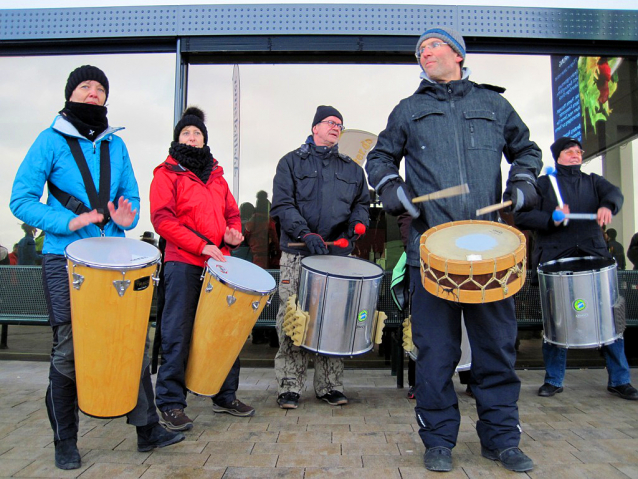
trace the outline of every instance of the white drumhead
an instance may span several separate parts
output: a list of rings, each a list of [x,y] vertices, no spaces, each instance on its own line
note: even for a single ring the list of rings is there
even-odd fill
[[[211,258],[207,262],[207,269],[210,274],[223,284],[226,284],[235,289],[251,293],[265,294],[269,294],[276,289],[276,283],[272,275],[260,267],[254,264],[236,257],[229,256],[225,256],[226,261],[222,263]]]
[[[306,268],[312,271],[347,278],[374,278],[383,275],[384,271],[380,266],[365,260],[359,258],[342,256],[326,255],[316,255],[306,257],[301,260],[301,265]]]
[[[515,232],[501,227],[495,224],[462,224],[446,227],[432,233],[426,238],[425,246],[429,252],[442,258],[465,261],[470,260],[483,260],[496,258],[514,252],[521,244],[519,237]]]
[[[160,252],[154,245],[135,239],[120,237],[95,237],[78,240],[65,247],[65,256],[74,262],[85,266],[106,269],[140,269],[160,261]]]

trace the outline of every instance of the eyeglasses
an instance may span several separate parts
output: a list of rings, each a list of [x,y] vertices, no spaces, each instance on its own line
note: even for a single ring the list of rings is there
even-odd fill
[[[585,154],[585,150],[577,148],[578,147],[571,147],[573,148],[569,148],[563,151],[569,154],[570,153],[577,154],[581,156],[582,156]]]
[[[423,53],[426,49],[432,51],[436,50],[442,46],[444,45],[448,45],[448,43],[444,42],[436,41],[429,44],[422,45],[415,56],[419,59]]]
[[[325,120],[327,121],[322,121],[318,123],[325,123],[329,125],[330,129],[335,128],[340,129],[338,130],[342,131],[344,130],[344,126],[343,124],[339,124],[334,121],[330,120]]]

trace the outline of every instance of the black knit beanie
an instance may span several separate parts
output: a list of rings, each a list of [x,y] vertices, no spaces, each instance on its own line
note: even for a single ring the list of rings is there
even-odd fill
[[[557,161],[560,154],[563,150],[570,148],[574,146],[577,146],[582,149],[582,145],[578,139],[569,137],[561,137],[554,142],[550,147],[550,149],[555,160]]]
[[[317,110],[313,120],[312,127],[313,127],[322,121],[327,117],[334,116],[340,119],[343,124],[343,118],[339,111],[335,108],[331,106],[321,105],[317,109]]]
[[[174,131],[174,141],[178,142],[181,131],[188,126],[194,126],[201,130],[204,137],[204,145],[207,145],[208,141],[208,133],[205,124],[205,115],[203,111],[197,107],[189,107],[183,113],[182,117],[176,125]]]
[[[104,72],[97,67],[89,65],[84,65],[77,68],[69,75],[65,89],[65,98],[68,102],[72,94],[79,84],[85,81],[91,80],[99,82],[104,87],[107,99],[109,92],[109,82]]]

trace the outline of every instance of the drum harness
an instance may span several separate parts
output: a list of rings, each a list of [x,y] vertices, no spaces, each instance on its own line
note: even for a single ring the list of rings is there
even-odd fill
[[[109,144],[106,140],[102,140],[100,147],[100,169],[99,192],[96,189],[84,155],[77,138],[64,136],[80,172],[84,183],[91,207],[91,209],[87,208],[83,202],[62,190],[50,181],[47,182],[49,191],[65,208],[78,215],[92,211],[93,208],[105,217],[101,222],[95,224],[100,228],[101,236],[105,236],[104,229],[105,225],[111,220],[108,208],[108,203],[110,199],[110,190],[111,172]]]

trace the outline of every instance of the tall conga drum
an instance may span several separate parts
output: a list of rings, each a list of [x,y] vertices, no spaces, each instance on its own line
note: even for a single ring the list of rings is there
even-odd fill
[[[273,277],[265,270],[245,260],[228,256],[225,262],[220,262],[210,258],[207,263],[193,328],[185,381],[187,389],[196,395],[213,396],[218,393],[262,311],[277,288]]]
[[[443,299],[463,303],[484,303],[502,300],[511,296],[520,290],[526,279],[526,241],[524,235],[516,229],[507,225],[489,221],[468,220],[442,224],[429,229],[421,236],[420,243],[421,275],[423,287],[430,293]]]
[[[159,268],[160,252],[156,247],[138,240],[118,237],[102,237],[77,240],[65,249],[69,279],[76,377],[79,409],[87,415],[103,418],[119,417],[132,411],[137,403],[141,373],[155,278]]]

